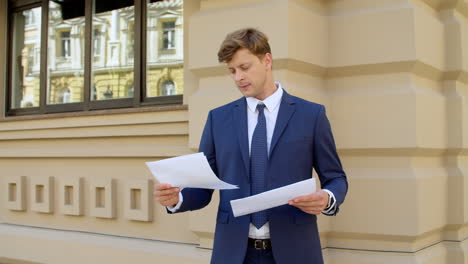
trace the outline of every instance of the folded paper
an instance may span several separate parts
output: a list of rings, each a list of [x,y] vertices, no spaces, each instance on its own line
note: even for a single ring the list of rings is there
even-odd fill
[[[234,189],[239,188],[235,185],[233,185],[220,180],[213,172],[204,154],[200,152],[198,153],[171,158],[158,161],[146,162],[146,164],[155,178],[161,183],[167,183],[174,187],[178,187],[183,188],[187,187],[192,188],[219,189]]]

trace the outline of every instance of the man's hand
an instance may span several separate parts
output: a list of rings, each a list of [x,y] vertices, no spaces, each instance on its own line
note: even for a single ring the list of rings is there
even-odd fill
[[[179,196],[180,188],[174,187],[173,187],[169,184],[155,184],[154,187],[154,199],[159,202],[162,206],[176,206],[179,201]]]
[[[300,196],[295,198],[294,199],[289,201],[289,205],[297,207],[303,211],[309,214],[318,215],[327,207],[329,199],[329,194],[323,190],[319,190],[319,191],[309,195]]]

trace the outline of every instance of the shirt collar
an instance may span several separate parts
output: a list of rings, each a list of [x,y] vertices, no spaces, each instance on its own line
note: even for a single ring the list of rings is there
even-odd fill
[[[274,82],[277,87],[276,91],[271,95],[264,100],[262,101],[265,105],[267,110],[270,112],[274,111],[279,105],[283,94],[283,90],[280,82]],[[257,111],[256,110],[257,104],[261,101],[256,98],[252,97],[248,97],[246,98],[249,109],[253,112]]]

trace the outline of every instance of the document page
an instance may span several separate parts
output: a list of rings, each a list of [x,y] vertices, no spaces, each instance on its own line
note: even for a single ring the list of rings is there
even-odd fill
[[[170,184],[174,187],[178,187],[183,188],[187,187],[194,188],[217,189],[234,189],[239,188],[235,185],[233,185],[220,180],[213,172],[204,154],[200,152],[198,153],[171,158],[158,161],[146,162],[146,164],[153,175],[160,183],[166,183]]]
[[[316,186],[315,177],[310,179],[306,180],[265,192],[245,198],[235,200],[231,200],[231,206],[235,217],[241,216],[260,211],[275,207],[286,204],[291,200],[299,196],[311,194],[316,191]]]

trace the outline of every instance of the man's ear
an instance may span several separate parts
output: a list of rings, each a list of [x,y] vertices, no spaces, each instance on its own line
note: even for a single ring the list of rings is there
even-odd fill
[[[271,70],[272,68],[272,54],[270,53],[266,53],[263,58],[263,63],[267,69]]]

